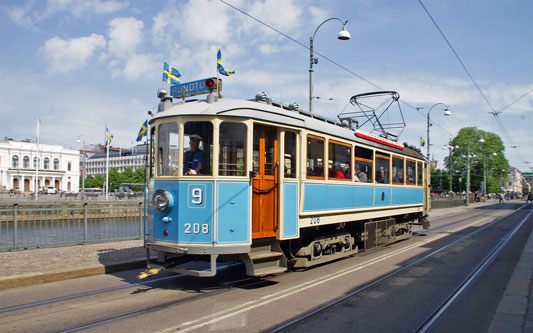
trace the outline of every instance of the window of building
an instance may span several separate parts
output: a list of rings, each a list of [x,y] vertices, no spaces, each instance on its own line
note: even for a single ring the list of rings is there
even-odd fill
[[[297,172],[297,149],[296,151],[297,145],[297,137],[296,133],[290,131],[286,131],[284,138],[284,163],[283,161],[284,169],[284,178],[296,178]]]
[[[50,165],[50,161],[48,157],[46,157],[45,159],[44,157],[43,164],[43,169],[47,169],[45,170],[49,169]]]
[[[183,173],[186,175],[212,175],[213,138],[213,126],[211,122],[207,122],[187,122],[184,126],[184,162]]]
[[[354,152],[355,158],[355,170],[354,175],[355,173],[354,180],[357,182],[361,182],[368,183],[372,182],[372,177],[373,171],[372,173],[373,159],[373,151],[364,147],[356,146]]]
[[[417,173],[417,178],[418,186],[423,186],[423,164],[422,162],[418,162]]]
[[[157,143],[158,147],[158,176],[170,176],[177,175],[178,167],[178,158],[179,136],[177,123],[166,123],[159,126]]]
[[[29,163],[30,160],[28,156],[24,156],[23,159],[23,168],[28,169],[30,165],[30,161]]]
[[[407,161],[406,159],[406,184],[410,185],[414,185],[416,184],[415,180],[416,168],[416,162],[408,159]]]
[[[404,183],[404,159],[400,157],[397,157],[393,156],[392,161],[392,180],[393,184],[399,184],[403,185]]]
[[[351,145],[335,142],[330,140],[328,146],[328,179],[342,179],[351,180],[352,176],[351,165]]]
[[[59,160],[58,158],[54,158],[53,163],[53,169],[55,170],[59,170]],[[68,170],[70,171],[70,167]]]
[[[219,175],[224,176],[245,176],[247,168],[246,163],[247,128],[246,124],[228,122],[224,122],[220,124],[219,141],[220,150],[219,157]]]
[[[70,162],[68,162],[67,166],[67,170],[70,171],[71,171],[72,167],[72,163]],[[59,160],[58,163],[59,165]]]
[[[12,158],[12,167],[14,168],[18,168],[19,166],[19,159],[18,155],[14,155]]]
[[[307,177],[310,178],[320,179],[324,179],[324,139],[322,138],[309,135],[307,138]]]
[[[376,165],[375,178],[377,183],[390,184],[390,171],[389,173],[390,165],[390,156],[382,153],[376,153]]]

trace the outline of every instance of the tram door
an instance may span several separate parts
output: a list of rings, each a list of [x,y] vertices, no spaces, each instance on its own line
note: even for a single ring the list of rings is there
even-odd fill
[[[254,125],[253,138],[253,171],[256,173],[252,180],[253,189],[252,202],[252,239],[258,238],[275,237],[278,224],[278,206],[279,194],[277,181],[278,177],[278,151],[277,128],[259,125]]]

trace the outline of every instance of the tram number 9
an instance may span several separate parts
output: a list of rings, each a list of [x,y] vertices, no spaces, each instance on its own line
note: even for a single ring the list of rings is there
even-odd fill
[[[192,199],[192,203],[196,205],[198,205],[202,204],[202,196],[203,198],[202,189],[200,188],[193,188],[191,193]]]
[[[209,225],[207,224],[202,224],[196,223],[192,224],[190,223],[186,223],[185,226],[185,234],[192,234],[190,233],[198,234],[202,233],[203,234],[208,234],[209,232]]]
[[[310,220],[310,225],[315,225],[320,224],[320,217],[318,216],[314,217],[311,217]]]

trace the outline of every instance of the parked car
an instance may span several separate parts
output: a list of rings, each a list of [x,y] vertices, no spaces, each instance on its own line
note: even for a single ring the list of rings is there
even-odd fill
[[[55,187],[51,186],[47,186],[46,188],[45,186],[44,192],[47,194],[57,194],[57,191]]]

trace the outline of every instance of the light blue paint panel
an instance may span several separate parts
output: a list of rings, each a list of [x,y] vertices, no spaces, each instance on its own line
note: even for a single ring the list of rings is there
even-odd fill
[[[298,183],[284,183],[283,190],[284,199],[283,204],[283,239],[294,238],[298,237]]]
[[[376,186],[375,189],[374,202],[374,206],[378,207],[391,205],[391,194],[392,192],[390,187],[386,187]]]
[[[392,205],[420,204],[424,203],[423,202],[423,188],[416,188],[392,188]]]
[[[353,186],[353,193],[354,191],[353,200],[353,207],[358,208],[373,207],[374,190],[374,186]]]
[[[162,189],[170,193],[173,198],[173,206],[161,213],[153,209],[149,210],[152,215],[148,218],[153,218],[153,236],[155,240],[183,244],[211,244],[214,238],[213,229],[213,182],[171,181],[156,181],[154,184],[154,190]],[[168,230],[168,236],[164,236],[164,230]]]
[[[326,203],[327,209],[331,209],[335,210],[346,209],[352,208],[353,200],[353,185],[345,185],[327,184],[325,190],[327,194],[326,199]]]
[[[250,229],[251,223],[251,218],[249,210],[250,205],[249,182],[236,182],[217,182],[217,196],[218,200],[217,204],[218,238],[218,244],[225,244],[250,243],[250,239],[251,233]]]
[[[303,211],[310,211],[323,210],[327,209],[326,202],[327,191],[326,188],[326,184],[307,184],[307,182],[304,186],[304,204]]]
[[[179,190],[182,197],[178,200],[179,218],[179,235],[180,243],[185,244],[212,244],[214,239],[213,216],[213,182],[180,181],[179,184]]]

